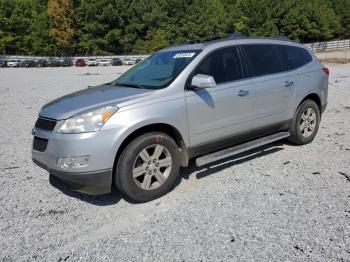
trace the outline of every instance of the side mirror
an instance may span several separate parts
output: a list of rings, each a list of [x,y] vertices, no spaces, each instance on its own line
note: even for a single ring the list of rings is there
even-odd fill
[[[216,84],[215,80],[212,76],[200,74],[196,74],[192,79],[191,85],[192,87],[201,88],[212,88],[216,86]]]

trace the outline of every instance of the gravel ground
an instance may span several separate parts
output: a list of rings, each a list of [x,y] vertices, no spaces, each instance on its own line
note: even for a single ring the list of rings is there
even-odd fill
[[[0,69],[1,114],[0,119],[0,187],[0,258],[4,261],[91,261],[95,260],[120,261],[218,261],[350,261],[350,65],[330,65],[331,74],[328,109],[324,115],[318,135],[313,143],[301,147],[282,142],[274,144],[241,156],[206,168],[197,168],[193,165],[181,171],[182,179],[173,191],[160,199],[144,204],[130,203],[116,192],[106,196],[92,197],[73,192],[58,181],[49,181],[47,172],[35,166],[31,159],[31,131],[41,106],[54,98],[82,88],[112,80],[126,68],[122,67],[17,69]]]

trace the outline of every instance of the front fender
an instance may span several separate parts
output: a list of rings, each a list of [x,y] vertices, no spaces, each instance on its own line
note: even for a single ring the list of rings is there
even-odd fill
[[[117,131],[114,140],[110,142],[113,144],[113,150],[116,154],[123,141],[130,135],[137,130],[146,126],[157,124],[165,124],[174,127],[182,137],[183,141],[188,148],[189,142],[187,115],[186,107],[184,99],[176,99],[174,100],[168,101],[155,104],[138,107],[124,111],[120,110],[110,118],[103,128],[104,129],[113,129]]]

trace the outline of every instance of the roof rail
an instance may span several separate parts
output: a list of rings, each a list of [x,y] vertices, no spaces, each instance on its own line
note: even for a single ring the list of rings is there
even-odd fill
[[[245,38],[248,37],[243,34],[239,32],[235,32],[231,34],[229,34],[227,38]]]
[[[292,40],[287,36],[274,36],[270,37],[256,36],[247,36],[243,34],[238,32],[234,32],[234,33],[221,36],[218,35],[216,36],[205,38],[201,38],[187,41],[186,44],[210,44],[214,42],[227,41],[227,40],[240,39],[271,39],[276,40],[287,41],[298,42]]]
[[[235,33],[222,35],[217,35],[209,37],[204,38],[200,38],[192,40],[189,40],[185,43],[188,44],[202,43],[209,42],[219,40],[229,39],[234,38],[242,38],[247,37],[242,34],[238,32],[233,32]]]
[[[282,35],[278,35],[280,36],[275,36],[271,37],[271,38],[283,40],[287,40],[290,41],[291,40],[288,36]]]
[[[190,40],[187,41],[186,44],[192,44],[201,43],[208,42],[221,39],[225,38],[221,36],[220,36],[216,35],[218,36],[214,36],[205,38],[201,38]]]

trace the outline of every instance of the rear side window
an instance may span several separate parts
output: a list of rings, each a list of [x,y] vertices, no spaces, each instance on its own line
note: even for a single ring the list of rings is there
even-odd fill
[[[258,45],[252,44],[254,45],[242,45],[241,47],[246,57],[250,70],[250,76],[259,76],[277,73],[283,71],[282,65],[279,59],[278,54],[276,50],[273,45]]]
[[[280,54],[281,59],[284,66],[286,70],[293,70],[303,66],[312,61],[312,57],[309,53],[308,51],[303,48],[292,46],[276,45],[278,46],[276,46]]]
[[[194,73],[194,75],[199,74],[203,74],[213,76],[217,84],[238,80],[243,78],[243,76],[240,59],[239,58],[237,47],[229,47],[220,49],[212,53],[207,57],[204,60],[197,68]]]

